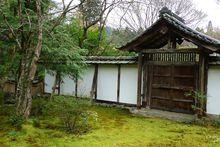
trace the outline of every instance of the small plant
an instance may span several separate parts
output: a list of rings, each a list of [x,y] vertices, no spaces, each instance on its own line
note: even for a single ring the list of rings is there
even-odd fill
[[[24,125],[25,119],[23,117],[16,115],[14,115],[10,117],[9,120],[9,124],[14,127],[18,130],[21,130],[22,128],[23,123]]]
[[[199,91],[191,91],[189,92],[188,92],[184,95],[188,96],[192,96],[190,97],[194,98],[195,102],[193,106],[192,104],[192,108],[195,112],[199,118],[200,118],[205,115],[205,105],[207,97],[203,92]]]
[[[96,122],[97,120],[97,114],[95,112],[85,111],[80,111],[76,112],[76,110],[74,113],[70,114],[63,115],[63,117],[60,117],[60,118],[64,125],[66,131],[70,133],[81,134],[83,134],[89,131],[92,127],[91,122]]]

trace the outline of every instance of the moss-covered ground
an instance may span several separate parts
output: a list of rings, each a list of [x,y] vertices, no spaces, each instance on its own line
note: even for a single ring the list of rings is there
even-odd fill
[[[104,147],[121,146],[119,147],[130,146],[181,146],[188,147],[199,146],[197,147],[206,146],[220,146],[220,129],[209,126],[207,127],[200,126],[184,123],[169,120],[158,118],[147,118],[139,116],[135,116],[131,114],[126,110],[119,108],[112,108],[100,106],[91,106],[90,110],[98,113],[98,118],[92,129],[88,132],[84,134],[78,135],[71,134],[66,132],[59,129],[40,127],[34,127],[33,123],[31,119],[26,122],[21,130],[17,131],[9,127],[6,120],[5,116],[0,116],[0,147],[9,146],[17,146],[15,147],[24,146],[42,146],[49,147],[62,146],[71,147],[92,146],[97,147],[99,146]],[[42,124],[46,121],[54,121],[55,124],[56,121],[49,119],[45,118],[41,118],[40,120]]]

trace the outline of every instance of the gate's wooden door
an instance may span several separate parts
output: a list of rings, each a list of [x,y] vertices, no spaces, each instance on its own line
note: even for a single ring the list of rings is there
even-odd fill
[[[178,112],[189,113],[193,113],[192,106],[194,102],[193,98],[187,97],[185,96],[186,92],[190,90],[194,90],[196,87],[196,65],[178,65],[172,64],[170,65],[149,65],[150,67],[148,71],[148,76],[150,76],[149,80],[151,80],[147,83],[149,83],[148,87],[150,99],[150,107],[153,108],[172,111]]]

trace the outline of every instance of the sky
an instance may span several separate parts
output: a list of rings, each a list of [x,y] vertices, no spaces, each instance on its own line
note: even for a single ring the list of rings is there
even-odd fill
[[[193,3],[194,1],[196,7],[200,10],[201,10],[207,14],[207,17],[206,17],[201,25],[202,27],[207,26],[209,20],[211,20],[214,27],[219,27],[220,29],[220,3],[217,5],[216,1],[218,0],[193,0]]]
[[[209,24],[207,23],[211,20],[214,27],[219,27],[220,29],[220,1],[218,5],[217,3],[217,0],[192,0],[197,8],[207,14],[207,17],[203,20],[204,21],[200,23],[199,26],[204,28]],[[61,2],[61,0],[60,0],[56,0],[54,1]],[[68,1],[70,0],[65,0],[66,3],[70,2]]]

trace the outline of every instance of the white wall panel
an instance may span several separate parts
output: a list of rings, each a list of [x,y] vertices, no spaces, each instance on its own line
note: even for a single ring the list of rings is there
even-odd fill
[[[122,65],[121,68],[120,92],[120,96],[119,101],[120,103],[137,104],[137,78],[138,70],[137,65]]]
[[[208,97],[207,102],[207,113],[211,114],[215,114],[220,115],[220,66],[211,66],[208,71],[208,82],[207,93]]]
[[[93,78],[94,74],[94,67],[93,65],[89,65],[89,66],[82,74],[80,79],[78,79],[78,96],[81,97],[88,97],[90,96],[90,92],[92,87]]]
[[[43,85],[45,85],[44,90],[45,93],[51,93],[52,92],[52,88],[54,84],[55,80],[55,74],[54,73],[50,73],[50,75],[46,70],[45,72],[45,79],[44,80],[45,84]]]
[[[116,65],[99,65],[98,74],[97,92],[97,98],[98,100],[102,100],[116,102],[117,100],[117,85],[118,69]]]
[[[68,76],[66,76],[62,78],[62,81],[60,87],[60,94],[63,95],[70,95],[74,96],[75,94],[75,81],[71,78]]]

